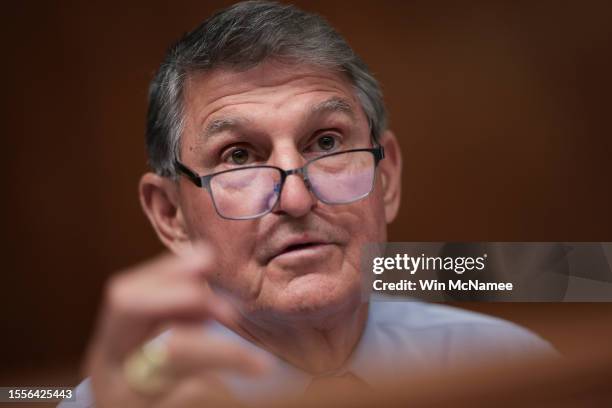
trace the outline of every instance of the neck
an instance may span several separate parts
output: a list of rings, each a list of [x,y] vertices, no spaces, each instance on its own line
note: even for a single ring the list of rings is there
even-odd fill
[[[245,317],[237,326],[231,328],[236,332],[254,343],[278,356],[293,365],[313,375],[319,375],[339,369],[344,365],[356,347],[364,330],[368,314],[368,303],[362,303],[346,313],[335,314],[332,318],[311,320],[305,319],[298,322],[284,322],[280,325],[278,320],[271,322]]]

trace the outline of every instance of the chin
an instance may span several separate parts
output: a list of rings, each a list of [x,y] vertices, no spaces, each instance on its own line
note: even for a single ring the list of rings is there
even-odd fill
[[[338,276],[323,275],[314,273],[298,277],[291,281],[289,285],[272,298],[272,303],[265,308],[278,319],[295,321],[306,320],[316,320],[320,321],[342,317],[355,311],[362,303],[360,279],[342,279]]]

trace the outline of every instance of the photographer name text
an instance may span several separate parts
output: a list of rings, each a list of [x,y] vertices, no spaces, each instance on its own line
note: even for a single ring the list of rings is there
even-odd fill
[[[451,280],[443,282],[433,279],[427,280],[422,278],[417,282],[405,279],[395,282],[385,282],[382,280],[378,279],[373,281],[373,289],[377,291],[415,291],[419,290],[426,291],[445,291],[449,290],[466,291],[509,291],[513,290],[513,283],[509,282],[483,282],[476,280],[469,280],[465,281],[459,280]]]

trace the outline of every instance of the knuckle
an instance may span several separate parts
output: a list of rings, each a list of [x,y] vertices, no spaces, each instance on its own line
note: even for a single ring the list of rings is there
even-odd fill
[[[118,275],[110,278],[107,283],[104,292],[105,303],[111,311],[129,311],[133,306],[131,291],[131,286],[129,280],[123,275]]]
[[[176,293],[172,296],[171,309],[177,313],[182,314],[186,317],[191,316],[200,318],[201,317],[205,317],[209,308],[205,297],[201,291],[196,287],[184,285],[186,286],[175,287]]]
[[[183,337],[176,333],[172,333],[174,334],[170,336],[165,340],[165,349],[169,360],[176,362],[180,360],[182,355],[182,351],[185,350]]]

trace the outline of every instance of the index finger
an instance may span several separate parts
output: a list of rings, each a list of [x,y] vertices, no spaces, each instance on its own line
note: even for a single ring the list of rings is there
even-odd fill
[[[229,302],[212,291],[205,278],[206,274],[212,270],[203,250],[182,256],[164,255],[123,273],[112,279],[107,288],[105,306],[100,318],[96,340],[107,352],[109,357],[120,361],[128,353],[157,332],[160,327],[176,322],[193,321],[203,321],[210,318],[222,321],[232,320],[236,312]]]

